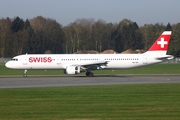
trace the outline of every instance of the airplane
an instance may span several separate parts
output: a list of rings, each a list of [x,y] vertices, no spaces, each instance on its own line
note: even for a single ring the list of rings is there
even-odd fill
[[[139,67],[145,66],[149,65],[163,62],[175,58],[171,55],[166,55],[170,41],[171,33],[171,31],[164,31],[148,50],[147,52],[140,54],[26,54],[15,56],[4,65],[8,68],[15,69],[23,69],[24,71],[23,77],[27,77],[27,70],[40,69],[48,70],[49,69],[60,69],[64,70],[64,73],[69,75],[73,75],[78,74],[82,72],[86,72],[86,76],[92,77],[94,75],[92,71],[94,70],[109,69],[123,69]]]

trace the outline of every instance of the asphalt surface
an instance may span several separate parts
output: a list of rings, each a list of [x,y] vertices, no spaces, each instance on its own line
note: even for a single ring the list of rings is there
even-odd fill
[[[167,83],[180,83],[180,75],[120,75],[114,76],[104,75],[100,75],[95,77],[75,76],[34,76],[22,77],[12,76],[8,77],[6,76],[0,77],[0,88],[24,88],[39,87],[43,87],[62,86],[81,86],[100,85],[105,85],[124,84],[148,84]]]

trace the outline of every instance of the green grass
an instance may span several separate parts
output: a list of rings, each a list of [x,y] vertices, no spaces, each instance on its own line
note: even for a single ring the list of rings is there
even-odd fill
[[[93,71],[95,75],[100,74],[108,74],[112,75],[123,74],[180,74],[180,64],[156,64],[154,65],[146,66],[138,68],[129,69],[123,70],[101,70]],[[65,75],[62,70],[28,70],[28,75]],[[23,70],[14,70],[6,68],[2,62],[0,65],[0,75],[21,75],[23,74]],[[83,75],[86,73],[82,73],[79,75]]]
[[[153,119],[162,120],[179,120],[180,116],[180,83],[175,83],[173,84],[155,84],[133,85],[117,85],[95,86],[88,86],[66,87],[58,87],[36,88],[32,88],[0,89],[0,120],[22,120],[26,119],[31,120],[46,120],[50,119],[57,120],[61,119],[64,120],[94,120],[98,119],[107,120],[115,119],[128,120],[155,120]],[[94,71],[95,74],[109,74],[113,75],[120,74],[180,74],[180,64],[157,64],[149,66],[140,68],[124,70],[106,70]],[[64,75],[62,70],[50,70],[46,71],[42,70],[29,70],[27,75]],[[24,70],[13,70],[5,68],[4,64],[0,63],[0,75],[22,75]]]
[[[173,84],[162,84],[128,85],[113,85],[101,86],[69,87],[37,88],[33,88],[5,89],[0,89],[0,119],[5,120],[22,120],[26,119],[31,120],[39,119],[42,120],[46,120],[50,119],[57,120],[61,119],[64,120],[70,119],[81,120],[87,120],[104,119],[110,120],[114,119],[129,120],[179,120],[180,116],[180,83],[175,83]]]

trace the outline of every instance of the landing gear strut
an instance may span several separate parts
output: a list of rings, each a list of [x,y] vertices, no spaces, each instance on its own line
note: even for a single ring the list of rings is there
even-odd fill
[[[94,75],[93,72],[87,71],[86,74],[86,76],[91,77],[95,76]]]
[[[24,70],[24,72],[23,76],[26,77],[27,77],[27,70]]]

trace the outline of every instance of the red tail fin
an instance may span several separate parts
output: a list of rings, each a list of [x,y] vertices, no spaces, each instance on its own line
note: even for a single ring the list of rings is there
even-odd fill
[[[156,54],[166,54],[166,53],[168,49],[169,44],[171,35],[171,31],[164,31],[154,43],[146,53],[147,55],[147,53]]]
[[[167,51],[168,49],[169,44],[171,35],[171,31],[164,31],[161,35],[150,48],[148,51]]]

